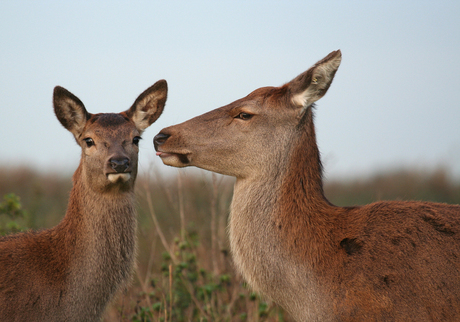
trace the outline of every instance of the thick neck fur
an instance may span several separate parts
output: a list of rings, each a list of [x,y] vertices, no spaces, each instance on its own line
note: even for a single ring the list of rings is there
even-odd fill
[[[294,254],[298,262],[303,263],[307,262],[315,266],[321,261],[323,249],[319,249],[317,245],[324,245],[325,235],[330,231],[325,231],[324,227],[330,227],[332,218],[337,209],[324,196],[322,180],[322,168],[319,151],[316,142],[315,130],[313,120],[313,108],[309,107],[298,126],[296,140],[293,145],[287,167],[287,171],[282,181],[279,197],[274,215],[281,240],[289,253]]]
[[[128,282],[134,263],[136,236],[136,220],[133,187],[120,190],[100,192],[92,190],[86,181],[82,163],[74,174],[67,213],[63,220],[55,227],[47,230],[26,232],[0,238],[0,321],[100,321],[106,307],[120,289]]]
[[[267,174],[250,179],[238,179],[235,184],[229,231],[231,247],[236,265],[248,282],[255,290],[267,295],[292,312],[302,312],[303,316],[318,316],[319,312],[312,312],[322,305],[307,305],[308,301],[317,302],[322,296],[315,285],[316,281],[312,267],[318,259],[320,250],[315,245],[316,236],[322,233],[318,226],[328,220],[326,212],[334,208],[324,197],[322,186],[322,172],[314,129],[312,108],[310,106],[305,113],[292,135],[288,150],[281,151],[275,158],[280,161],[267,170]]]

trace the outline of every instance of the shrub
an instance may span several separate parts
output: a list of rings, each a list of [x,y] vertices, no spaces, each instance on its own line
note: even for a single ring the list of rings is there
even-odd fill
[[[25,230],[29,227],[29,217],[27,212],[24,209],[23,211],[19,196],[18,196],[13,193],[4,195],[3,200],[0,204],[0,235],[5,235],[19,232]]]

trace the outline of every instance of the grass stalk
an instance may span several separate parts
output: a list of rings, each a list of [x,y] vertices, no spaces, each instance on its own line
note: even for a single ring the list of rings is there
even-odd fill
[[[145,194],[146,192],[146,198],[148,205],[149,210],[152,220],[153,220],[156,231],[165,249],[170,255],[173,261],[173,262],[177,264],[177,259],[175,255],[171,250],[167,241],[160,227],[152,202],[152,198],[149,189],[146,189]]]

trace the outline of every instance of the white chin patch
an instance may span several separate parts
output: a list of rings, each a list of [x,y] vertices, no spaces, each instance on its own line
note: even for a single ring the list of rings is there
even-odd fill
[[[125,182],[129,180],[131,178],[131,174],[129,173],[116,173],[114,174],[109,174],[108,176],[108,180],[113,183],[115,183],[120,180],[121,182]]]

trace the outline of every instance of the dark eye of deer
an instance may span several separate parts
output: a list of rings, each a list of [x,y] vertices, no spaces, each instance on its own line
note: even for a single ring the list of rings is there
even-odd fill
[[[93,139],[89,138],[85,138],[84,140],[86,143],[88,148],[89,147],[90,147],[94,145],[94,143]]]
[[[137,146],[138,146],[139,142],[141,139],[142,138],[137,136],[133,138],[133,144]]]
[[[238,114],[237,118],[244,120],[248,120],[252,118],[253,116],[253,115],[248,113],[242,112]]]

